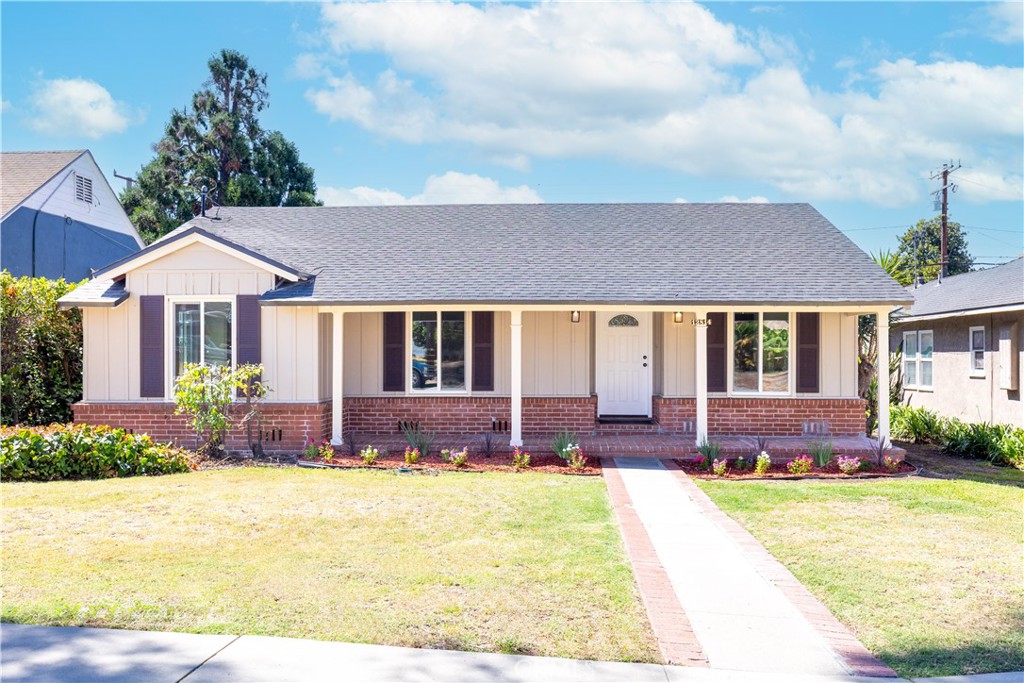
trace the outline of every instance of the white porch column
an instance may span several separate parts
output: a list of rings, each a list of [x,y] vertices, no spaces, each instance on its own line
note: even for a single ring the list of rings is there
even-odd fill
[[[332,313],[332,420],[332,436],[331,441],[333,445],[343,445],[343,358],[344,336],[344,313],[336,309]]]
[[[511,430],[510,447],[523,446],[522,435],[522,310],[511,310],[511,344],[510,348],[511,364]]]
[[[707,384],[707,311],[695,311],[695,318],[696,335],[695,344],[696,354],[695,371],[696,399],[696,444],[700,444],[708,438],[708,407]]]
[[[878,437],[880,443],[888,439],[890,431],[890,406],[889,401],[890,393],[889,389],[890,385],[889,363],[890,357],[889,326],[889,317],[887,309],[876,313],[877,349],[876,371],[877,375],[877,395]]]

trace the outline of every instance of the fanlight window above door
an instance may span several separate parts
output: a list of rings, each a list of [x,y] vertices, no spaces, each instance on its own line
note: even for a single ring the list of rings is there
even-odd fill
[[[613,317],[609,320],[608,327],[639,327],[639,321],[633,316],[626,314],[621,314]]]

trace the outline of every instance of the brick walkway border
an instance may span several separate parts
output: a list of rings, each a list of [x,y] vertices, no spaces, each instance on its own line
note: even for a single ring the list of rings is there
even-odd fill
[[[780,562],[764,548],[760,542],[737,522],[724,513],[672,460],[662,460],[662,464],[674,475],[687,494],[691,496],[706,516],[720,526],[748,558],[760,574],[780,589],[785,597],[791,602],[842,660],[854,675],[868,677],[899,677],[894,671],[870,653],[858,639]]]
[[[672,586],[669,578],[657,555],[646,529],[635,511],[621,476],[612,458],[602,458],[603,475],[643,602],[661,653],[665,663],[698,667],[708,667],[708,661]]]

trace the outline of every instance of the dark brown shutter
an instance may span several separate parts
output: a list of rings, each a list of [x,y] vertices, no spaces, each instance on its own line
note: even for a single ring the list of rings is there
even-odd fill
[[[494,315],[492,311],[477,311],[472,313],[472,334],[473,338],[472,349],[472,391],[494,391]]]
[[[406,314],[402,312],[384,312],[383,317],[383,391],[405,391],[405,369],[407,361],[405,350],[405,322]]]
[[[820,318],[819,313],[797,313],[797,319],[796,340],[797,344],[796,355],[796,392],[801,393],[819,393],[819,376]]]
[[[237,295],[236,300],[236,312],[237,338],[236,361],[239,366],[249,363],[258,365],[261,361],[261,314],[258,295]]]
[[[142,295],[140,299],[140,396],[148,398],[161,398],[165,396],[164,370],[165,366],[164,339],[164,297],[159,295]]]
[[[727,344],[728,334],[726,313],[709,313],[708,318],[710,323],[707,332],[707,391],[712,392],[727,392]]]

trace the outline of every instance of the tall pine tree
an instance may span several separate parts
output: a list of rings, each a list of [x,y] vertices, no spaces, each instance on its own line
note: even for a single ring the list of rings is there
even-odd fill
[[[237,51],[223,50],[208,61],[210,77],[193,96],[190,108],[172,111],[163,138],[153,146],[157,156],[141,169],[135,185],[122,193],[121,202],[145,240],[151,242],[198,214],[202,186],[207,186],[213,203],[226,206],[318,206],[313,169],[301,161],[296,146],[277,131],[263,131],[257,116],[268,104],[267,76],[250,66],[248,59]]]

